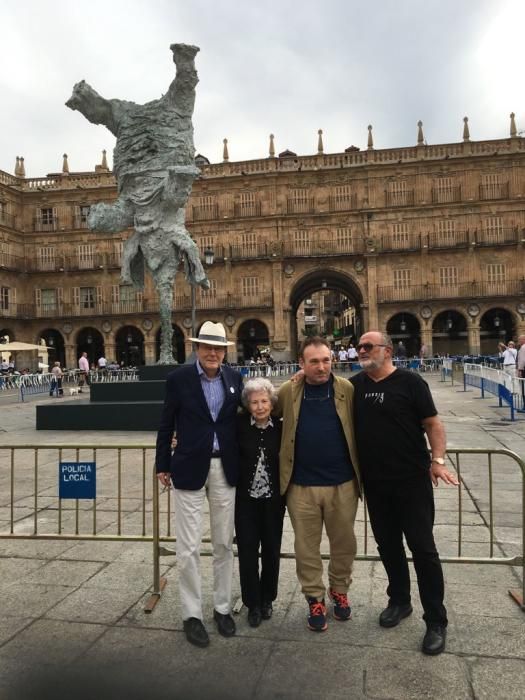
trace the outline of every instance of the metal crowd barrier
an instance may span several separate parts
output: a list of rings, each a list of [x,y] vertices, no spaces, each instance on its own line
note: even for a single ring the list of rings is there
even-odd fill
[[[525,412],[525,379],[512,376],[503,370],[475,364],[465,363],[463,376],[464,390],[467,391],[467,386],[478,387],[481,393],[481,398],[485,398],[485,392],[498,397],[499,407],[508,406],[510,410],[510,420],[514,422],[516,412]]]
[[[97,383],[138,381],[139,377],[137,368],[125,369],[120,370],[106,369],[90,370],[89,377],[91,383]]]
[[[58,540],[123,541],[149,543],[153,549],[152,593],[144,609],[151,613],[167,582],[161,576],[160,557],[176,554],[167,545],[176,541],[172,531],[172,506],[170,489],[161,489],[154,470],[154,448],[152,444],[108,445],[43,444],[38,446],[16,445],[0,448],[0,483],[4,484],[0,500],[6,511],[4,531],[0,521],[0,540]],[[461,482],[457,490],[457,512],[448,524],[457,527],[457,535],[449,542],[456,554],[440,556],[444,563],[493,564],[521,567],[521,587],[508,592],[525,611],[525,570],[523,553],[525,549],[525,462],[514,452],[504,449],[453,448],[448,451],[448,457]],[[521,501],[521,536],[520,551],[510,555],[504,554],[496,536],[498,524],[498,504],[503,497],[498,495],[494,480],[498,465],[494,463],[494,456],[514,463],[521,476]],[[485,556],[470,556],[470,542],[465,539],[465,504],[469,473],[477,477],[482,466],[486,471],[486,508],[479,507],[480,499],[476,498],[476,516],[484,526],[487,539]],[[75,498],[60,499],[61,462],[70,465],[90,463],[96,465],[96,494],[94,499]],[[364,507],[356,522],[356,533],[358,540],[357,560],[378,560],[378,555],[369,551],[374,544],[369,525],[365,502]],[[203,556],[211,555],[208,539],[203,539]],[[281,558],[294,559],[294,553],[282,551]]]
[[[250,365],[231,365],[232,368],[240,372],[242,376],[248,379],[261,377],[270,379],[284,377],[291,377],[298,371],[299,367],[297,363],[275,363],[274,365],[264,364],[259,364],[255,363]]]

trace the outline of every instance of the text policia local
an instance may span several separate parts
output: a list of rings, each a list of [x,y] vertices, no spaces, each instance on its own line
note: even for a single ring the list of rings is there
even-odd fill
[[[89,481],[92,473],[92,466],[89,464],[65,464],[61,465],[61,476],[63,481],[67,482],[76,481],[76,482],[83,481]]]

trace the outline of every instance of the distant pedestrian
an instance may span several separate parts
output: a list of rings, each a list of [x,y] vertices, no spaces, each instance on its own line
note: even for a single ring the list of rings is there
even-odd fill
[[[88,358],[87,352],[83,352],[78,362],[79,374],[79,380],[78,384],[79,386],[79,393],[82,393],[83,388],[88,380],[90,368]]]
[[[60,365],[60,361],[55,361],[51,372],[53,376],[51,380],[50,389],[50,397],[56,392],[56,396],[58,397],[63,395],[62,380],[63,382],[63,372]]]
[[[515,345],[513,341],[509,341],[502,353],[502,360],[503,370],[512,377],[516,376],[517,351]]]

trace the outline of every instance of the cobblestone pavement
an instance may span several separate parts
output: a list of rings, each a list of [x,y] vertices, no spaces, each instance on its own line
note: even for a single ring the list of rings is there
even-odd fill
[[[218,636],[212,623],[211,558],[202,556],[206,621],[212,642],[207,650],[196,649],[185,642],[180,618],[174,557],[162,558],[162,571],[169,583],[152,614],[143,613],[153,576],[151,544],[144,542],[0,539],[0,591],[4,604],[0,624],[0,700],[81,698],[287,698],[462,699],[522,699],[525,685],[525,615],[507,593],[522,586],[522,569],[508,565],[445,563],[446,600],[450,621],[446,652],[437,658],[424,657],[419,650],[424,628],[416,594],[415,613],[393,629],[381,629],[376,620],[385,602],[385,574],[379,561],[357,560],[351,590],[353,620],[342,624],[330,617],[328,632],[317,636],[306,629],[306,606],[296,581],[293,558],[283,558],[280,591],[273,618],[255,630],[248,626],[244,609],[237,616],[238,635],[228,640]],[[97,445],[97,499],[95,526],[91,503],[76,510],[72,501],[59,508],[56,495],[58,451],[42,450],[38,463],[38,531],[56,533],[59,521],[63,532],[84,532],[150,534],[151,459],[148,455],[144,472],[141,452],[122,452],[120,485],[122,498],[119,510],[117,457],[103,445],[154,444],[154,433],[76,433],[35,431],[35,403],[54,400],[40,397],[21,405],[1,398],[0,448],[9,445]],[[487,456],[459,456],[462,479],[460,528],[458,490],[441,486],[436,491],[436,537],[442,557],[456,557],[460,531],[462,557],[489,557],[491,514],[494,535],[493,556],[502,558],[522,554],[522,477],[517,463],[497,454],[491,462],[494,485],[490,509]],[[479,391],[441,383],[438,376],[426,375],[447,430],[449,448],[508,449],[525,456],[525,418],[508,422],[509,410],[498,408],[496,398],[479,399]],[[0,450],[0,532],[8,533],[13,512],[14,531],[30,533],[34,528],[34,457],[30,451],[16,451],[14,503],[10,502],[10,451]],[[360,555],[366,545],[363,507],[359,509],[357,527]],[[282,550],[291,554],[293,541],[290,522],[286,519]],[[161,496],[163,533],[167,532],[167,495]],[[368,553],[376,554],[368,527],[366,537]],[[92,450],[82,450],[82,460],[92,456]],[[239,596],[237,571],[233,591]],[[64,451],[63,459],[76,454]]]

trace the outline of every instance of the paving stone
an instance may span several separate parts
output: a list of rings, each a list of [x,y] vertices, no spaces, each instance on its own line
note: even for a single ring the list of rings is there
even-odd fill
[[[525,684],[525,664],[523,659],[476,658],[469,663],[471,671],[473,691],[477,700],[523,700]]]

